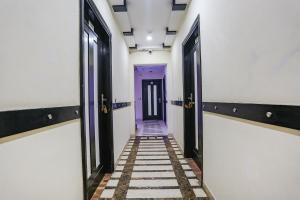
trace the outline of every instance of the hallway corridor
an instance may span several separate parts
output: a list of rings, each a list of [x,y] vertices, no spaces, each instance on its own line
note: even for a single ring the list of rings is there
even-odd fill
[[[182,152],[175,140],[172,136],[166,137],[133,137],[130,139],[121,156],[115,171],[109,178],[109,176],[101,183],[92,200],[96,200],[101,195],[101,199],[208,199],[200,184],[201,175],[196,167],[191,167],[192,161],[183,158]]]
[[[300,200],[300,16],[300,0],[150,0],[16,0],[1,0],[0,5],[0,168],[0,200],[97,200],[104,199],[123,200],[127,199],[146,200],[182,199],[223,200]]]

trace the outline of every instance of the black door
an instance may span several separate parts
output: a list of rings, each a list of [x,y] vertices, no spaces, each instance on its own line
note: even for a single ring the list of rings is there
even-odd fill
[[[82,155],[84,190],[84,199],[90,199],[94,193],[105,173],[112,173],[114,169],[113,136],[113,119],[111,107],[112,103],[112,81],[111,58],[111,34],[108,28],[92,0],[83,0],[81,5],[83,9],[81,20],[81,104],[81,108],[83,115],[81,119],[82,133]]]
[[[143,80],[142,83],[142,89],[143,115],[143,119],[146,120],[162,120],[162,80],[160,79],[155,79],[151,80]]]
[[[184,151],[186,157],[190,157],[194,159],[202,170],[203,154],[203,132],[202,109],[202,87],[201,70],[200,47],[199,32],[198,25],[196,25],[187,39],[184,45],[183,53],[184,61],[183,69],[184,87],[184,138],[185,142]]]

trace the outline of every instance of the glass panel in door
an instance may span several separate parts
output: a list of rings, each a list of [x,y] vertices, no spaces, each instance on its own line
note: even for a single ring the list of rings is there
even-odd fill
[[[147,86],[148,90],[147,88],[148,100],[148,116],[151,116],[152,114],[152,100],[151,89],[151,85],[149,85]]]
[[[197,51],[194,51],[193,56],[194,79],[194,100],[195,116],[195,149],[198,150],[198,140],[199,142],[198,133],[198,87],[197,89],[198,84],[197,67]]]
[[[157,85],[153,85],[153,98],[154,112],[154,116],[157,116],[157,105],[158,101],[157,96]]]
[[[91,29],[86,28],[84,35],[84,94],[84,122],[86,141],[86,156],[87,176],[88,179],[94,172],[98,171],[99,167],[101,164],[101,148],[100,144],[99,123],[99,80],[98,75],[99,71],[98,66],[98,46],[97,37]]]
[[[89,36],[87,32],[85,30],[84,35],[84,67],[83,71],[84,75],[84,103],[84,126],[86,142],[86,159],[87,173],[87,177],[90,177],[91,175],[91,162],[90,145],[90,141],[89,116],[89,101],[88,103],[89,96],[89,92],[88,83],[87,85],[89,78],[88,70],[88,66],[89,42]]]
[[[97,38],[94,38],[93,45],[94,69],[94,110],[95,128],[95,144],[96,162],[96,169],[100,164],[100,145],[99,140],[100,142],[99,133],[99,103],[98,96],[99,98],[98,91],[98,49]]]

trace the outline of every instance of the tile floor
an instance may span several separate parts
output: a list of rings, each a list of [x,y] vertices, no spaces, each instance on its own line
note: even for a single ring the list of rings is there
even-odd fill
[[[207,196],[201,187],[199,179],[199,173],[195,172],[193,165],[189,165],[190,161],[183,158],[181,150],[172,136],[158,136],[140,137],[139,136],[130,139],[121,156],[115,171],[111,176],[106,176],[105,181],[100,184],[101,188],[98,188],[98,194],[101,196],[91,198],[94,200],[99,199],[208,199]]]
[[[137,120],[136,122],[137,126],[136,135],[139,136],[167,136],[168,134],[167,128],[164,121],[158,120],[149,120],[145,121]]]

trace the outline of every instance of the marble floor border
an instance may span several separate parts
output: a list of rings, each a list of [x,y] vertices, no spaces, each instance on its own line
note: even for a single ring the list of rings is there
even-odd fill
[[[127,161],[122,171],[121,178],[120,176],[119,181],[117,187],[114,192],[113,197],[113,199],[126,199],[127,192],[129,188],[129,183],[131,179],[131,177],[133,170],[133,166],[135,165],[131,165],[132,162],[133,164],[135,161],[136,157],[139,146],[139,140],[138,138],[134,140],[131,151],[127,159],[126,159]],[[126,164],[128,163],[131,163],[129,164]]]
[[[173,148],[169,139],[165,138],[164,140],[168,151],[171,162],[173,166],[174,172],[177,179],[178,183],[179,184],[181,193],[182,193],[183,199],[195,199],[196,197],[196,196],[192,188],[184,171],[181,165]]]

